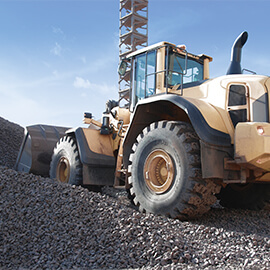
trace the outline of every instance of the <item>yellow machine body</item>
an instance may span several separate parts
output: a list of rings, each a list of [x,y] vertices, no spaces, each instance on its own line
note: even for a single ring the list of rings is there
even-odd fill
[[[270,170],[269,141],[270,129],[269,125],[270,81],[269,77],[257,75],[231,74],[209,80],[209,63],[213,60],[209,55],[196,55],[186,52],[183,48],[167,42],[162,42],[131,53],[126,58],[130,62],[133,81],[129,93],[130,102],[128,107],[122,108],[117,106],[107,113],[109,133],[102,133],[103,123],[85,117],[85,123],[89,124],[89,128],[81,128],[70,130],[63,128],[60,133],[52,138],[47,156],[52,153],[52,145],[56,143],[58,139],[66,134],[73,134],[76,138],[83,167],[83,183],[88,184],[100,184],[100,177],[102,170],[108,171],[107,177],[115,175],[114,184],[119,186],[119,180],[126,173],[128,165],[128,158],[132,150],[132,146],[136,138],[145,127],[156,121],[166,120],[173,121],[182,121],[191,123],[200,139],[201,147],[202,173],[204,178],[218,178],[225,182],[250,181],[249,175],[252,170],[253,181],[261,181],[263,175]],[[37,156],[45,152],[46,143],[38,150],[36,145],[46,138],[43,129],[33,129],[28,127],[27,137],[32,139],[25,139],[16,164],[17,169],[33,172],[40,172],[44,175],[48,175],[48,160],[45,171],[41,169],[43,165],[36,163]],[[182,71],[174,71],[177,57],[182,57],[183,61]],[[198,67],[189,66],[190,62],[197,63],[201,73],[200,81],[195,80]],[[113,185],[111,180],[101,180],[102,184]],[[180,75],[185,78],[188,82],[179,82]],[[93,168],[100,173],[90,175]],[[263,134],[258,133],[259,128],[264,130]],[[147,79],[139,79],[145,75]],[[153,58],[149,58],[152,52]],[[147,56],[148,62],[144,62]],[[46,133],[50,128],[46,127]],[[23,161],[25,155],[27,161]],[[264,181],[269,181],[264,177]],[[143,90],[144,94],[140,96]]]

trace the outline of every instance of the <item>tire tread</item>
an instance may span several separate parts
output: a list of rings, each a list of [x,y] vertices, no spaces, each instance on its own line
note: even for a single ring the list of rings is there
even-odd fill
[[[131,154],[129,159],[131,163],[134,159],[138,145],[143,138],[150,132],[155,129],[166,129],[171,132],[174,132],[185,148],[188,157],[188,161],[190,168],[188,183],[189,187],[187,191],[184,195],[182,201],[177,203],[175,208],[166,213],[161,213],[173,218],[177,218],[184,220],[197,217],[203,214],[209,210],[211,205],[215,203],[216,199],[215,194],[219,192],[221,187],[211,179],[203,179],[201,173],[200,150],[199,138],[190,124],[184,122],[172,121],[161,121],[153,123],[149,126],[143,129],[142,133],[138,136],[136,141],[131,149],[135,152]],[[138,206],[141,212],[148,211],[142,207],[134,191],[133,186],[134,180],[131,174],[128,180],[130,187],[131,194],[134,196],[133,200],[134,204]],[[127,170],[131,173],[132,164],[131,164]]]

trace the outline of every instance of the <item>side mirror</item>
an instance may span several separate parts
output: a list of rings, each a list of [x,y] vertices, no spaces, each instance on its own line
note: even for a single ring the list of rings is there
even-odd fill
[[[118,73],[121,77],[122,76],[126,73],[127,67],[127,62],[124,60],[122,60],[118,68]]]

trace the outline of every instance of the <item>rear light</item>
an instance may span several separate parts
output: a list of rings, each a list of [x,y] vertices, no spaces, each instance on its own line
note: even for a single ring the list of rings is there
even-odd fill
[[[263,128],[264,127],[258,126],[257,129],[258,134],[262,136],[262,134],[263,136],[265,132]]]

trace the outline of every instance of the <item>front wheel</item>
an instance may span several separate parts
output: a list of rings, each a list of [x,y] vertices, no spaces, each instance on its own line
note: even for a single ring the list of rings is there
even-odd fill
[[[82,165],[80,160],[79,155],[77,144],[75,139],[71,136],[66,136],[61,138],[54,149],[54,150],[50,166],[50,178],[59,180],[59,181],[73,185],[82,185]]]
[[[134,198],[134,203],[138,206],[140,211],[169,216],[173,218],[187,219],[196,217],[208,211],[211,205],[215,203],[216,199],[214,194],[219,192],[220,188],[214,181],[206,179],[202,179],[201,173],[200,150],[199,140],[195,132],[190,124],[182,122],[175,122],[161,121],[152,124],[148,127],[144,129],[133,146],[133,152],[130,156],[130,162],[129,171],[131,175],[129,178],[130,189],[130,193]]]

